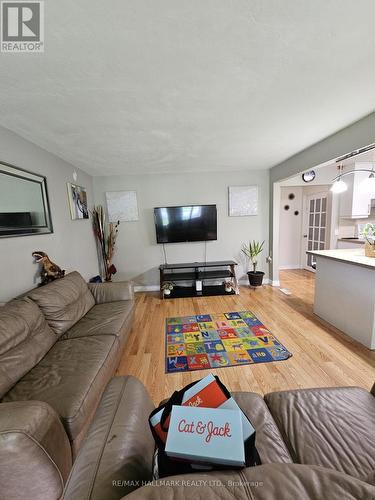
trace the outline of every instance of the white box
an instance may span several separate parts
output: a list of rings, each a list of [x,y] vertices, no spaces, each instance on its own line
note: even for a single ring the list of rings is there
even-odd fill
[[[224,410],[200,407],[178,406],[173,406],[172,409],[165,451],[169,457],[201,462],[239,467],[245,467],[245,460],[244,441],[242,429],[241,410]]]

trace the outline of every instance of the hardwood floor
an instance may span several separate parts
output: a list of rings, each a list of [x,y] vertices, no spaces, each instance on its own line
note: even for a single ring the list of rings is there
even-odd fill
[[[120,375],[130,374],[139,378],[146,386],[156,404],[175,390],[208,374],[209,370],[171,374],[165,374],[165,318],[174,316],[247,310],[251,310],[294,355],[285,361],[249,365],[212,370],[231,391],[252,391],[264,394],[271,391],[300,388],[357,385],[369,390],[375,380],[375,351],[371,351],[317,317],[313,313],[314,275],[308,271],[294,270],[281,272],[281,286],[291,290],[291,295],[285,295],[277,288],[265,286],[258,290],[252,291],[243,285],[239,296],[225,296],[160,300],[158,293],[136,293],[136,309],[134,326],[124,351],[118,371]]]

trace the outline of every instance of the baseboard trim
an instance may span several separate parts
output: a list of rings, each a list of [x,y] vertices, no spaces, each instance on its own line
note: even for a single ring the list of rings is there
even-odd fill
[[[135,285],[134,288],[134,292],[147,292],[160,291],[160,287],[157,285]]]
[[[296,265],[279,266],[279,270],[289,270],[298,269],[302,269],[302,266],[299,264],[294,264]]]

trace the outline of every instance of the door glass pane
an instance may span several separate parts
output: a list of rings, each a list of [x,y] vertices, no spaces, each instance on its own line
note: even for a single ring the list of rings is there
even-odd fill
[[[319,228],[315,228],[314,231],[314,240],[317,241],[319,240]]]
[[[322,211],[325,212],[326,212],[327,198],[322,198]]]
[[[319,243],[315,241],[314,244],[314,250],[318,250],[319,246]]]
[[[314,224],[314,214],[310,214],[309,219],[309,226],[313,226]]]
[[[316,212],[320,212],[321,208],[320,209],[321,205],[321,199],[317,199],[316,202],[315,206],[315,210]]]
[[[321,227],[325,227],[326,225],[326,215],[327,214],[323,213],[321,215]]]
[[[311,227],[309,228],[309,232],[308,236],[309,240],[312,240],[313,238],[313,228]]]
[[[316,214],[315,215],[315,224],[314,224],[316,227],[320,225],[320,214],[318,213]]]
[[[310,212],[314,212],[314,206],[315,200],[310,200]]]
[[[320,230],[320,240],[321,242],[325,242],[325,230],[326,229],[322,228]]]
[[[312,260],[312,255],[308,255],[307,259],[307,263],[309,267],[310,266],[311,268]]]
[[[309,251],[312,250],[312,242],[310,239],[308,242],[308,249]]]
[[[324,250],[325,246],[325,244],[324,243],[320,243],[320,250]]]

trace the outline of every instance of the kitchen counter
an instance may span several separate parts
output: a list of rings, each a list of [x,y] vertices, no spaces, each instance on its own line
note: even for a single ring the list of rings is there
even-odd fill
[[[316,261],[316,273],[315,290],[314,311],[318,316],[370,349],[375,349],[375,258],[365,257],[364,248],[352,248],[344,249],[313,251],[309,251]]]
[[[366,257],[364,248],[356,248],[354,249],[340,249],[313,251],[308,251],[307,253],[312,255],[349,263],[356,265],[365,267],[375,269],[375,258]]]

